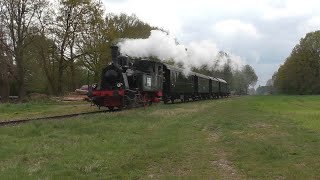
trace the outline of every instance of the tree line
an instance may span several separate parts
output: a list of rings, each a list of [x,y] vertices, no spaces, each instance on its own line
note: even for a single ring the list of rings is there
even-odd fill
[[[61,95],[65,92],[73,91],[79,86],[87,83],[88,71],[91,82],[98,82],[102,68],[111,61],[111,55],[109,47],[120,38],[148,38],[151,30],[160,29],[142,21],[134,15],[118,14],[106,14],[102,2],[98,0],[22,0],[0,0],[0,95],[3,101],[8,100],[9,95],[18,95],[20,99],[24,99],[28,93],[35,92],[57,95]],[[209,70],[205,68],[197,70],[221,77],[232,83],[231,86],[240,93],[246,93],[249,86],[254,84],[257,80],[254,70],[249,66],[245,66],[242,70],[234,70],[228,62],[222,70]]]
[[[290,94],[298,94],[302,95],[309,94],[320,94],[320,31],[313,32],[307,33],[305,37],[301,39],[299,43],[293,49],[290,55],[280,67],[277,72],[273,75],[272,79],[274,88],[277,93]]]
[[[100,72],[103,66],[110,62],[110,52],[109,47],[117,38],[146,38],[150,35],[150,31],[157,28],[150,25],[140,20],[134,15],[130,15],[122,14],[118,15],[110,14],[105,15],[103,4],[97,0],[85,0],[81,1],[73,0],[57,0],[53,1],[45,0],[2,0],[0,3],[0,71],[0,96],[6,100],[9,94],[17,94],[22,100],[28,92],[44,92],[56,95],[60,95],[67,91],[73,90],[82,84],[86,84],[87,71],[89,70],[92,77],[91,81],[98,82]]]

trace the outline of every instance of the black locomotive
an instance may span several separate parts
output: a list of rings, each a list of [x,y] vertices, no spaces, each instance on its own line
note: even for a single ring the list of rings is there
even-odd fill
[[[115,107],[119,109],[133,107],[150,105],[153,103],[159,103],[162,99],[164,103],[173,102],[178,99],[184,102],[184,101],[215,98],[230,96],[230,93],[228,83],[222,79],[211,77],[197,73],[191,72],[186,77],[183,73],[183,69],[159,62],[149,60],[131,59],[129,57],[120,55],[118,46],[112,46],[112,64],[103,69],[101,76],[101,80],[100,85],[88,93],[88,96],[93,99],[93,103],[100,107],[101,106],[107,107],[111,110],[115,108]]]

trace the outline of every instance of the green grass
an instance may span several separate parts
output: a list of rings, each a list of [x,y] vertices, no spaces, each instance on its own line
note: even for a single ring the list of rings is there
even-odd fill
[[[11,127],[0,127],[0,179],[89,179],[175,179],[180,177],[190,179],[320,179],[320,126],[317,109],[320,105],[320,96],[258,96],[256,97],[245,97],[222,100],[205,101],[171,105],[159,105],[146,109],[137,109],[119,112],[91,115],[60,121],[32,122],[27,124]]]
[[[80,112],[84,112],[93,111],[97,110],[97,108],[92,106],[91,108],[90,103],[80,102],[65,102],[67,103],[59,102],[61,103],[53,102],[27,102],[29,103],[11,104],[0,104],[0,121],[14,120],[19,119],[31,118],[48,116],[61,115]]]
[[[263,111],[261,112],[276,114],[280,115],[284,118],[289,118],[300,122],[304,127],[320,130],[320,96],[272,96],[267,98],[263,97],[256,97],[256,102],[254,105],[258,111]]]

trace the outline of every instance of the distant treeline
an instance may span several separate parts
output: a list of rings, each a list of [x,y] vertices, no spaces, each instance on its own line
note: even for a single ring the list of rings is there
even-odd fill
[[[6,100],[9,95],[18,95],[22,100],[29,93],[34,92],[57,95],[67,92],[73,91],[81,85],[87,84],[87,77],[90,77],[90,82],[99,82],[101,69],[111,61],[110,51],[109,47],[120,38],[148,38],[151,30],[161,28],[154,27],[142,21],[134,15],[119,14],[121,15],[106,14],[102,2],[98,0],[84,0],[80,1],[68,0],[26,0],[22,1],[0,0],[0,96],[2,96],[2,100]],[[232,69],[230,65],[226,64],[223,70],[209,70],[205,68],[197,70],[226,79],[231,84],[232,90],[238,93],[246,93],[249,86],[253,84],[258,80],[253,70],[249,65],[240,70]]]

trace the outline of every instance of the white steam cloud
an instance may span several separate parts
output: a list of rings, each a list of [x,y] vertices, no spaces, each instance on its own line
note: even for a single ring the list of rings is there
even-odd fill
[[[229,53],[229,58],[224,55],[221,56],[220,50],[217,48],[216,44],[209,41],[192,42],[186,45],[177,44],[175,38],[169,35],[164,32],[157,30],[152,30],[149,38],[145,39],[125,39],[121,42],[118,43],[120,50],[121,54],[140,58],[153,56],[158,58],[163,61],[172,60],[176,63],[184,65],[183,66],[187,75],[190,70],[192,66],[198,68],[205,65],[210,68],[221,69],[229,61],[233,69],[237,69],[243,66],[244,64],[243,60],[238,56],[233,55]]]

